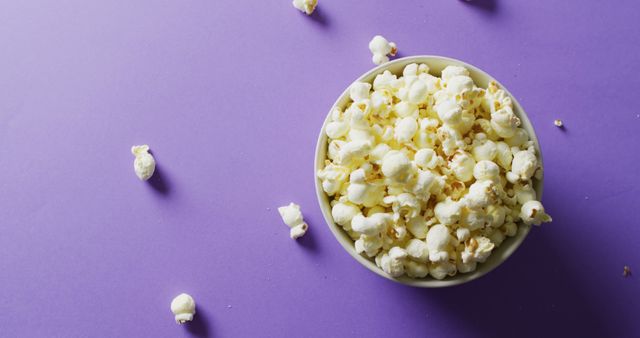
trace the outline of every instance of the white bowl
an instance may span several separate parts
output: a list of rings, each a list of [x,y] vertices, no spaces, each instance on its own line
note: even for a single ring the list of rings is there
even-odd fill
[[[316,191],[321,210],[330,229],[338,241],[351,256],[368,269],[381,276],[399,283],[417,287],[427,287],[431,288],[452,286],[468,282],[481,277],[501,264],[518,248],[528,234],[530,227],[520,224],[517,233],[514,237],[508,238],[496,249],[484,263],[478,265],[475,271],[468,273],[459,273],[454,276],[439,280],[428,277],[420,279],[415,279],[404,276],[396,278],[390,276],[377,266],[373,260],[358,254],[354,248],[354,242],[339,225],[333,221],[328,197],[322,189],[321,183],[317,176],[317,172],[324,167],[327,148],[327,137],[325,133],[325,128],[329,119],[329,113],[319,134],[316,150],[314,172]],[[432,75],[440,76],[441,70],[450,65],[457,65],[466,67],[469,71],[471,77],[479,87],[486,88],[490,81],[497,81],[488,74],[474,66],[458,60],[446,57],[425,55],[400,58],[376,67],[364,74],[354,81],[372,82],[376,75],[388,70],[392,73],[400,76],[404,67],[412,63],[424,63],[428,65]],[[505,90],[513,100],[515,114],[521,119],[522,126],[529,134],[530,138],[534,143],[542,165],[542,156],[534,130],[526,114],[518,102],[505,87],[500,84],[501,88]],[[350,101],[348,86],[334,104],[330,111],[335,107],[344,107]],[[534,180],[534,188],[540,200],[542,192],[542,180]]]

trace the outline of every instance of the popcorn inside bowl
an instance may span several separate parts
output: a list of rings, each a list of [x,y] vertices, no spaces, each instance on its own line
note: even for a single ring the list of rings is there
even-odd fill
[[[415,63],[405,66],[401,76],[386,71],[376,76],[372,83],[355,82],[349,89],[349,102],[331,112],[325,128],[328,141],[324,167],[316,173],[323,190],[329,198],[335,223],[343,229],[353,241],[355,252],[374,261],[379,268],[392,277],[423,278],[427,276],[438,279],[476,270],[507,237],[515,236],[519,227],[551,221],[533,190],[533,181],[542,176],[541,162],[533,142],[514,111],[512,99],[493,81],[485,88],[478,87],[463,66],[449,66],[443,69],[440,77],[430,75],[428,65]]]

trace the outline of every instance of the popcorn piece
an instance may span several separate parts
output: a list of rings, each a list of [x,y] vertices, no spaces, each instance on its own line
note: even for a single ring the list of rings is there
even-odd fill
[[[405,249],[409,257],[414,260],[419,262],[426,263],[429,261],[429,250],[427,245],[425,242],[418,239],[412,239],[407,242]]]
[[[318,172],[318,177],[322,182],[322,186],[324,191],[330,196],[332,196],[341,191],[343,186],[347,180],[349,176],[349,169],[345,167],[330,163]]]
[[[415,119],[411,117],[405,117],[397,122],[395,129],[395,137],[398,143],[406,143],[410,142],[417,131],[418,125]]]
[[[355,249],[358,254],[365,254],[369,257],[373,257],[376,256],[383,245],[383,241],[381,236],[379,234],[370,236],[363,234],[356,240],[354,244]]]
[[[500,137],[508,138],[513,136],[517,128],[521,123],[519,118],[515,116],[513,110],[509,107],[504,107],[496,112],[491,114],[491,126],[496,132]]]
[[[489,180],[481,180],[473,183],[469,188],[468,192],[464,198],[464,202],[467,207],[471,209],[475,209],[484,208],[491,204],[495,203],[498,197],[497,189],[494,182]]]
[[[447,261],[443,261],[445,262],[431,263],[429,266],[429,275],[436,279],[441,280],[448,276],[452,276],[456,274],[457,269],[455,264]]]
[[[350,97],[353,102],[359,102],[370,99],[370,90],[373,86],[371,84],[362,82],[354,82],[350,87]]]
[[[415,238],[420,239],[425,239],[428,229],[426,220],[422,216],[418,216],[409,220],[406,224],[406,228]]]
[[[495,142],[489,140],[485,140],[481,142],[474,142],[474,145],[472,149],[472,153],[474,158],[477,162],[484,160],[493,161],[498,154],[498,148]],[[510,155],[510,148],[509,153]]]
[[[189,294],[183,293],[173,299],[170,306],[171,310],[175,316],[175,320],[179,325],[192,320],[194,315],[196,312],[195,308],[196,306],[194,299]]]
[[[563,121],[559,119],[555,119],[557,120],[554,120],[554,125],[560,128],[563,127]]]
[[[420,149],[415,153],[414,158],[414,163],[422,169],[434,169],[439,163],[442,159],[438,157],[433,149]]]
[[[510,170],[513,157],[510,147],[504,142],[497,142],[496,145],[497,154],[496,157],[497,162],[500,166],[506,170]]]
[[[338,152],[338,160],[340,164],[347,164],[355,158],[361,158],[367,155],[371,149],[371,142],[363,140],[356,140],[345,143]]]
[[[350,203],[346,202],[339,202],[332,206],[332,216],[334,221],[338,224],[342,226],[350,229],[351,220],[352,220],[354,216],[358,215],[360,213],[360,209],[356,206]]]
[[[490,222],[486,214],[482,209],[478,210],[463,208],[461,215],[460,224],[468,229],[468,230],[473,231],[484,227],[488,223]]]
[[[470,181],[473,177],[475,161],[471,155],[463,151],[455,154],[450,162],[450,166],[456,178],[462,182],[466,182]]]
[[[400,151],[392,150],[387,153],[384,157],[382,167],[382,173],[387,177],[394,181],[399,182],[405,182],[409,178],[411,167],[411,163],[408,158],[406,154]]]
[[[436,181],[436,177],[431,171],[427,170],[425,171],[421,170],[417,170],[417,173],[415,177],[415,182],[411,190],[416,194],[416,197],[424,201],[426,201],[430,198],[432,189]]]
[[[462,121],[462,108],[453,100],[449,99],[441,102],[436,105],[435,109],[439,118],[446,124],[453,126],[459,125]]]
[[[396,196],[388,196],[383,199],[384,204],[392,204],[392,209],[394,213],[394,222],[401,218],[406,219],[410,219],[418,216],[421,208],[420,204],[416,197],[411,194],[407,193],[403,193]]]
[[[379,65],[385,63],[389,61],[388,55],[395,56],[397,52],[397,48],[395,43],[387,41],[385,38],[377,34],[369,43],[369,49],[373,55],[372,60],[374,64]]]
[[[461,254],[461,258],[463,263],[476,262],[484,262],[488,257],[491,253],[495,246],[488,238],[481,236],[470,238],[470,240],[465,244],[465,249]]]
[[[390,214],[382,213],[378,213],[370,216],[366,217],[361,214],[354,216],[351,221],[351,226],[353,230],[361,234],[369,236],[374,236],[379,234],[383,231],[390,225],[392,221],[392,217]]]
[[[408,256],[405,250],[399,247],[394,247],[389,250],[388,254],[384,254],[380,259],[378,265],[388,274],[393,277],[398,277],[404,274],[404,259]]]
[[[530,225],[539,225],[545,222],[551,222],[552,218],[547,214],[545,212],[544,208],[540,202],[535,200],[533,200],[525,203],[521,208],[520,217],[525,224]]]
[[[318,1],[316,0],[293,0],[292,4],[293,4],[294,7],[302,12],[306,13],[307,15],[311,15],[314,11],[317,5]]]
[[[330,139],[335,139],[340,138],[344,136],[348,133],[349,129],[349,125],[348,121],[337,119],[335,119],[328,123],[325,129],[325,132]]]
[[[278,210],[285,224],[290,227],[290,236],[292,239],[296,239],[304,235],[308,229],[308,225],[304,222],[302,214],[300,210],[300,206],[294,203],[290,203],[289,205],[280,207],[279,206]]]
[[[135,156],[134,164],[134,168],[135,172],[139,179],[145,181],[151,178],[155,170],[156,163],[154,158],[149,152],[149,145],[141,145],[139,146],[133,146],[131,149],[132,154]]]
[[[453,200],[448,196],[444,201],[440,202],[436,205],[434,209],[435,217],[444,225],[451,225],[455,223],[460,219],[461,213],[461,206],[459,202]]]
[[[463,242],[469,239],[471,233],[469,229],[461,227],[457,229],[456,230],[456,236],[459,242]]]
[[[463,67],[459,66],[448,66],[443,69],[441,76],[443,81],[447,81],[456,76],[469,76],[469,73],[467,69]]]
[[[534,153],[530,151],[520,151],[516,153],[515,152],[511,166],[511,171],[507,174],[507,178],[511,183],[515,183],[518,180],[526,181],[530,179],[533,175],[537,167],[537,159]]]
[[[365,169],[361,168],[354,171],[350,174],[350,184],[347,189],[347,196],[350,201],[355,204],[360,204],[366,207],[373,207],[382,202],[384,195],[384,186],[380,185],[370,184],[366,182],[366,174]]]
[[[498,165],[491,161],[487,160],[481,160],[475,164],[473,171],[473,175],[476,180],[490,180],[498,183],[499,179],[500,170]]]
[[[414,278],[421,278],[426,277],[429,273],[429,269],[427,264],[424,264],[416,262],[411,260],[407,260],[404,264],[405,264],[405,272],[409,277]]]
[[[448,230],[446,226],[441,224],[437,224],[430,228],[427,234],[426,239],[426,244],[429,254],[429,260],[432,262],[443,262],[449,260],[449,255],[448,250],[451,238]]]

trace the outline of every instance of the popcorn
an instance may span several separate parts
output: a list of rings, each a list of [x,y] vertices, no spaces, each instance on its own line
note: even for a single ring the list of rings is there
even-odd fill
[[[366,217],[361,214],[354,216],[351,221],[351,226],[354,231],[364,235],[373,236],[377,235],[386,229],[392,222],[392,217],[390,214],[382,213],[377,213],[367,217]]]
[[[462,121],[462,108],[453,100],[449,99],[441,102],[436,105],[435,109],[439,118],[446,124],[454,126],[459,125]]]
[[[300,206],[294,203],[290,203],[289,205],[280,207],[279,206],[278,211],[282,218],[285,224],[290,227],[290,236],[292,239],[296,239],[304,235],[308,229],[308,225],[304,222],[302,214],[300,210]]]
[[[349,125],[347,122],[343,121],[333,121],[329,123],[328,123],[325,131],[328,137],[333,138],[333,139],[340,138],[346,135],[349,130]]]
[[[342,146],[338,153],[338,160],[340,164],[347,164],[355,158],[359,158],[363,157],[367,155],[371,149],[371,142],[363,140],[355,140],[346,143]]]
[[[350,97],[353,102],[359,102],[370,99],[370,90],[373,86],[371,84],[362,82],[354,82],[350,87]]]
[[[496,145],[497,152],[496,153],[496,160],[499,165],[506,170],[510,170],[513,157],[510,147],[504,142],[497,142]]]
[[[534,144],[515,113],[512,99],[493,81],[485,88],[477,87],[465,67],[451,66],[445,68],[440,78],[430,74],[426,64],[409,64],[403,69],[401,77],[386,71],[376,76],[372,83],[356,82],[349,87],[350,103],[332,111],[324,130],[329,140],[324,168],[317,173],[323,189],[332,200],[331,212],[335,223],[342,227],[353,241],[356,252],[375,261],[384,272],[394,277],[405,275],[414,278],[442,278],[473,271],[504,241],[517,234],[520,224],[538,224],[551,220],[538,200],[533,185],[543,176]],[[386,40],[373,39],[376,44],[387,45]],[[378,57],[386,59],[386,53]]]
[[[347,189],[347,196],[350,201],[355,204],[361,204],[366,207],[372,207],[382,202],[384,195],[384,186],[380,185],[370,184],[366,182],[366,174],[363,168],[361,168],[354,171],[350,174],[350,184]]]
[[[449,255],[448,251],[451,239],[448,228],[442,224],[437,224],[430,228],[427,234],[426,239],[426,244],[429,254],[429,260],[432,262],[443,262],[449,260]]]
[[[463,182],[468,182],[473,178],[474,168],[476,163],[472,156],[468,153],[462,151],[455,154],[450,162],[450,167],[453,172],[455,177],[459,180]]]
[[[449,196],[443,201],[439,202],[434,209],[435,217],[444,225],[452,225],[456,223],[460,219],[461,213],[461,205],[458,201],[453,201]]]
[[[397,122],[395,129],[395,138],[398,143],[406,143],[410,142],[418,129],[418,125],[415,118],[409,117],[405,117]]]
[[[463,67],[459,66],[448,66],[443,69],[441,76],[443,81],[447,81],[451,79],[456,76],[469,76],[469,73],[467,69]]]
[[[405,266],[405,272],[409,277],[414,278],[421,278],[426,277],[429,273],[428,265],[409,260],[408,260],[404,262]]]
[[[476,140],[473,145],[472,152],[474,158],[476,162],[483,161],[481,160],[493,161],[499,153],[498,147],[496,143],[490,140],[485,140],[480,142]],[[510,155],[510,148],[509,153]]]
[[[404,274],[404,258],[408,257],[405,250],[399,247],[393,247],[386,253],[380,256],[376,257],[376,262],[383,270],[383,271],[393,277],[398,277]],[[380,257],[380,259],[377,258]]]
[[[383,242],[382,238],[379,234],[370,236],[362,234],[359,239],[355,240],[354,247],[358,254],[365,254],[369,257],[375,257],[383,246]]]
[[[459,242],[463,242],[469,239],[470,235],[471,235],[471,231],[467,228],[459,227],[461,228],[456,229],[456,236]]]
[[[563,126],[563,121],[559,119],[555,119],[557,120],[554,120],[554,125],[560,128],[564,127]]]
[[[133,146],[131,149],[132,154],[135,156],[134,164],[134,168],[135,172],[139,179],[145,181],[151,178],[155,170],[156,163],[154,158],[149,152],[149,145],[141,145],[139,146]]]
[[[412,239],[407,242],[405,249],[407,253],[408,257],[418,262],[427,263],[429,260],[429,250],[426,242],[422,241],[418,239]]]
[[[433,149],[420,149],[415,153],[414,160],[415,164],[422,169],[434,169],[442,160],[442,158],[438,157]]]
[[[396,196],[388,196],[383,199],[384,204],[392,204],[392,209],[394,213],[394,222],[401,218],[407,219],[407,220],[418,216],[421,208],[420,204],[418,200],[414,195],[407,193],[403,193]]]
[[[537,159],[535,155],[532,151],[520,151],[514,154],[513,159],[511,166],[511,171],[507,174],[507,178],[509,182],[514,183],[519,180],[526,181],[530,179],[533,175],[537,167]]]
[[[475,164],[473,171],[473,175],[475,179],[479,181],[482,180],[490,180],[495,182],[499,182],[500,169],[499,169],[498,165],[491,161],[487,160],[481,160]]]
[[[422,216],[417,216],[412,218],[405,224],[406,228],[414,237],[418,239],[422,239],[426,238],[426,236],[428,229],[427,222]]]
[[[535,200],[533,200],[525,203],[521,208],[520,217],[525,224],[530,225],[539,225],[544,222],[551,222],[552,218],[547,214],[545,212],[544,208],[540,202]]]
[[[389,61],[388,55],[395,56],[397,52],[397,48],[395,43],[387,41],[385,38],[377,34],[369,43],[369,49],[373,55],[372,60],[374,64],[379,65],[385,63]]]
[[[495,203],[498,197],[498,192],[494,182],[489,180],[480,180],[475,182],[469,187],[469,191],[464,197],[464,202],[466,206],[471,209],[475,209],[484,208],[490,205]]]
[[[465,249],[461,254],[462,263],[479,262],[484,262],[488,257],[491,253],[495,246],[489,239],[485,237],[480,236],[471,238],[465,245]]]
[[[471,209],[467,208],[463,208],[461,214],[460,221],[460,225],[464,226],[467,230],[472,231],[483,228],[490,220],[487,215],[482,209],[478,210]]]
[[[385,177],[397,182],[405,182],[409,177],[411,173],[411,163],[408,158],[406,154],[400,151],[392,150],[383,157],[382,172]]]
[[[434,278],[439,280],[443,279],[447,276],[452,276],[456,274],[457,269],[456,265],[450,262],[446,261],[445,262],[433,263],[429,264],[429,275]]]
[[[496,132],[500,137],[507,138],[512,137],[515,133],[517,128],[521,123],[519,118],[515,116],[513,110],[509,107],[505,107],[491,114],[491,126]]]
[[[346,167],[338,165],[332,163],[328,163],[322,170],[318,172],[318,177],[322,182],[322,186],[324,191],[330,196],[332,196],[341,191],[349,175],[349,169]]]
[[[433,187],[436,182],[436,177],[431,171],[427,170],[425,171],[421,170],[417,170],[417,174],[415,177],[415,182],[411,190],[415,193],[416,197],[426,202],[430,197],[431,192]]]
[[[346,228],[350,229],[351,220],[360,213],[360,209],[356,206],[350,203],[346,202],[339,202],[332,206],[332,211],[331,211],[334,222]]]
[[[306,13],[307,15],[311,15],[314,11],[317,5],[318,1],[316,0],[293,0],[292,4],[293,4],[294,7],[302,12]]]
[[[175,319],[178,324],[182,324],[192,320],[194,315],[196,312],[195,308],[196,306],[194,299],[189,294],[183,293],[173,299],[170,306],[171,310],[175,316]]]

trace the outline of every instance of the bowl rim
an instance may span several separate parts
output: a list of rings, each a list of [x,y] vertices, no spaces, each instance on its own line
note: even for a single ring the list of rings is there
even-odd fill
[[[396,278],[387,274],[374,263],[373,259],[362,256],[355,251],[354,242],[339,225],[333,221],[329,197],[322,188],[320,180],[317,176],[317,172],[324,167],[326,157],[327,137],[325,131],[332,110],[341,104],[349,94],[350,85],[358,81],[372,82],[376,75],[400,64],[404,66],[413,63],[425,63],[431,67],[430,62],[439,62],[448,65],[455,65],[462,66],[468,69],[472,78],[477,83],[477,76],[483,77],[488,81],[495,81],[512,99],[515,114],[521,119],[521,127],[527,131],[534,144],[541,167],[544,168],[543,163],[542,152],[534,129],[526,113],[515,97],[498,81],[491,75],[479,68],[466,62],[453,58],[435,55],[415,55],[396,59],[373,68],[363,74],[348,85],[329,110],[324,121],[316,144],[314,166],[314,176],[316,195],[325,221],[331,232],[347,253],[367,269],[389,280],[406,285],[415,287],[436,288],[453,286],[463,284],[480,278],[504,263],[520,246],[529,233],[531,226],[519,224],[517,234],[512,237],[507,237],[501,245],[489,257],[485,263],[479,263],[477,269],[469,273],[459,273],[454,276],[448,276],[440,281],[429,276],[422,278],[410,278],[405,275]],[[544,178],[542,177],[533,183],[537,198],[541,199],[542,195]],[[372,77],[370,81],[364,79]]]

